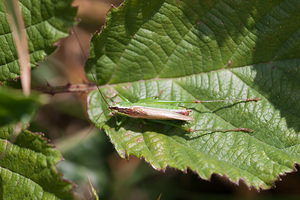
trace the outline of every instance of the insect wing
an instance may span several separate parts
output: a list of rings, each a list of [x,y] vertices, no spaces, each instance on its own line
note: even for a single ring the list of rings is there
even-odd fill
[[[132,114],[130,113],[126,113],[129,117],[138,118],[150,119],[165,120],[176,120],[187,121],[191,121],[195,120],[191,117],[186,115],[181,114],[182,110],[172,110],[157,108],[149,107],[137,106],[133,106],[129,108],[132,110]]]

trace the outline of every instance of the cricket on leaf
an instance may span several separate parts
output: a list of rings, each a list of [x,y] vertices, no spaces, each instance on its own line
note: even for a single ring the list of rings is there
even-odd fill
[[[141,99],[134,104],[120,94],[117,95],[124,101],[116,103],[109,104],[105,97],[98,86],[97,87],[98,91],[101,97],[107,106],[107,110],[111,111],[110,115],[120,115],[125,117],[121,121],[118,125],[119,127],[126,119],[126,117],[151,120],[159,123],[172,126],[177,127],[189,132],[203,131],[222,132],[247,132],[249,133],[254,131],[248,128],[219,129],[201,129],[193,130],[189,128],[187,129],[179,126],[171,121],[180,121],[188,123],[189,122],[194,121],[194,118],[189,115],[193,110],[175,104],[189,104],[223,102],[233,102],[237,103],[242,102],[256,102],[260,100],[260,98],[239,98],[233,99],[211,100],[202,100],[180,101],[163,100],[155,98],[149,98]],[[104,111],[103,111],[98,117],[97,122]]]

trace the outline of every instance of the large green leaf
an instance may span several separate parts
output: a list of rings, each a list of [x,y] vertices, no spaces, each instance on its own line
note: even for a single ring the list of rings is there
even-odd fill
[[[71,7],[71,0],[59,1],[61,0],[20,0],[19,4],[23,14],[27,34],[30,57],[32,66],[36,66],[41,61],[55,50],[53,43],[59,39],[68,35],[68,28],[72,26],[74,22],[74,18],[76,13],[76,9]],[[0,19],[1,23],[0,30],[0,81],[13,79],[19,76],[18,59],[11,32],[6,16],[4,2],[0,0]]]
[[[173,126],[165,125],[149,120],[145,122],[139,119],[129,119],[120,128],[116,124],[116,118],[107,116],[107,107],[96,90],[89,95],[89,116],[96,126],[104,129],[121,157],[135,155],[143,158],[158,170],[164,170],[167,166],[176,168],[184,171],[188,168],[195,172],[205,179],[209,179],[212,173],[227,177],[235,183],[242,179],[250,186],[257,188],[269,188],[278,176],[294,170],[294,164],[300,162],[299,114],[300,110],[300,11],[300,2],[295,0],[262,1],[206,0],[202,1],[186,0],[155,0],[151,1],[129,0],[122,7],[112,10],[109,14],[106,26],[100,35],[95,35],[92,40],[91,57],[87,63],[88,73],[94,73],[106,96],[113,96],[118,92],[133,102],[143,98],[157,96],[161,99],[170,100],[190,100],[199,99],[203,100],[260,97],[261,101],[257,102],[184,104],[184,106],[194,109],[191,115],[196,121],[177,125],[196,129],[207,128],[211,129],[250,128],[253,133],[235,132],[224,133],[211,131],[188,132]],[[105,114],[100,114],[106,109]]]
[[[26,97],[19,91],[7,88],[1,87],[0,88],[0,126],[14,122],[18,122],[20,121],[23,123],[28,123],[35,113],[38,108],[40,104],[40,97],[36,95],[32,94],[30,97]]]
[[[74,199],[74,195],[71,190],[72,188],[72,184],[63,179],[61,174],[57,171],[55,166],[61,159],[61,155],[58,151],[54,149],[53,145],[48,144],[47,140],[43,138],[41,133],[31,133],[30,131],[24,130],[19,133],[18,134],[12,125],[7,127],[0,127],[0,152],[1,156],[0,163],[0,172],[1,198],[4,199]]]

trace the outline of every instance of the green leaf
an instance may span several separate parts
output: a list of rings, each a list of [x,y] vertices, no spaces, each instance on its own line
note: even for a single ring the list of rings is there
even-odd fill
[[[91,92],[89,98],[89,117],[100,128],[104,129],[121,157],[132,155],[142,157],[156,169],[164,170],[169,166],[185,171],[189,168],[203,178],[208,180],[213,173],[228,177],[233,183],[242,180],[249,186],[266,189],[281,175],[294,170],[294,164],[300,162],[300,114],[300,39],[300,2],[284,0],[278,1],[224,1],[160,0],[150,1],[128,0],[121,8],[111,10],[108,16],[107,24],[100,35],[95,35],[92,40],[91,57],[87,63],[88,73],[95,73],[96,80],[103,88],[105,95],[111,97],[118,93],[135,102],[141,99],[156,96],[165,100],[208,100],[258,97],[262,98],[259,102],[183,104],[192,110],[191,115],[196,121],[186,123],[172,122],[179,126],[194,129],[215,129],[250,128],[253,133],[235,132],[200,131],[192,132],[184,131],[180,128],[161,124],[151,120],[129,119],[120,128],[115,124],[120,117],[109,117],[106,104],[101,99],[98,91]]]
[[[0,172],[1,182],[1,197],[4,199],[74,199],[74,195],[71,190],[73,186],[72,184],[63,179],[61,174],[57,171],[55,166],[62,158],[60,152],[54,149],[53,145],[48,144],[47,140],[43,138],[41,133],[31,133],[30,131],[24,130],[17,134],[13,126],[12,125],[7,127],[0,127],[0,152],[1,156],[0,163],[1,174]]]
[[[55,49],[54,43],[59,39],[68,35],[68,28],[73,25],[76,12],[76,9],[71,7],[71,0],[62,1],[56,0],[20,0],[19,4],[23,14],[27,34],[30,57],[32,67],[36,66],[40,62],[47,56],[51,54]],[[18,59],[11,32],[6,17],[6,13],[4,3],[2,0],[0,3],[0,19],[1,23],[0,32],[0,81],[11,80],[19,76]]]
[[[26,97],[19,91],[7,88],[1,87],[0,88],[0,126],[14,122],[18,122],[20,121],[23,123],[28,123],[35,113],[38,108],[40,104],[40,100],[39,96],[33,94],[29,97]]]

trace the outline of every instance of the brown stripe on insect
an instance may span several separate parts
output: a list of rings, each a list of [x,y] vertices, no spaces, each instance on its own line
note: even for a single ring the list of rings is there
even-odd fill
[[[129,107],[128,108],[120,107],[108,107],[111,109],[116,111],[120,113],[122,113],[131,117],[135,117],[136,118],[146,116],[146,112],[145,114],[141,109],[137,109]]]

